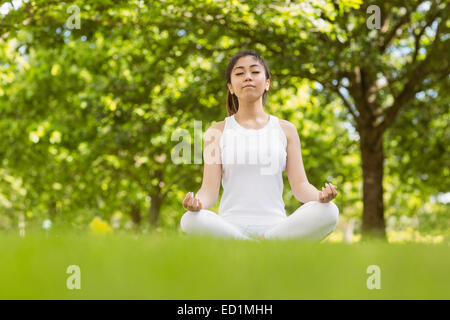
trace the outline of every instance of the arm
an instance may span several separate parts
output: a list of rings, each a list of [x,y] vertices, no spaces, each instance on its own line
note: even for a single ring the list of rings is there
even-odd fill
[[[307,178],[304,167],[301,154],[301,142],[296,127],[291,123],[287,121],[283,121],[283,129],[285,132],[287,139],[287,156],[286,171],[288,178],[294,197],[301,202],[304,203],[311,201],[319,201],[319,196],[320,192],[314,186],[310,184]]]
[[[222,173],[222,165],[221,163],[219,141],[221,136],[221,123],[216,123],[207,130],[205,134],[205,141],[203,154],[204,158],[204,170],[202,184],[196,195],[199,198],[202,205],[201,209],[208,209],[215,204],[219,196]]]

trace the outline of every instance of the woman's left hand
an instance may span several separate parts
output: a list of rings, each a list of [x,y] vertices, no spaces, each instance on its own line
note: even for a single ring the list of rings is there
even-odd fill
[[[337,186],[332,185],[332,184],[327,183],[326,182],[325,187],[322,187],[322,191],[319,191],[319,202],[324,203],[326,203],[334,199],[337,195]]]

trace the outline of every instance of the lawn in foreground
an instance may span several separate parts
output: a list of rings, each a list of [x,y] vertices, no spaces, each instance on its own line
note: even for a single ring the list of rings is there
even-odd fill
[[[445,244],[412,244],[356,243],[351,245],[335,243],[307,243],[293,240],[285,241],[266,240],[261,242],[195,237],[177,233],[154,233],[144,235],[119,234],[103,236],[69,233],[56,235],[28,234],[23,238],[15,235],[0,234],[0,299],[239,299],[450,299],[450,247]],[[69,265],[77,265],[80,269],[81,289],[68,290],[66,281],[72,274],[66,272]],[[370,265],[379,266],[381,289],[367,289],[368,278],[374,279],[373,271],[366,273]]]

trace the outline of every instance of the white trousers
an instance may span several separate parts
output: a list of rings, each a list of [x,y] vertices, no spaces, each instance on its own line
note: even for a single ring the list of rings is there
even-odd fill
[[[278,222],[269,224],[252,224],[240,222],[235,219],[232,221],[221,216],[209,210],[191,211],[187,211],[182,217],[180,223],[182,231],[189,234],[204,235],[222,238],[231,238],[245,240],[250,240],[259,237],[263,235],[265,239],[300,239],[314,241],[320,241],[335,230],[338,220],[339,211],[337,206],[331,201],[327,203],[323,203],[316,201],[311,201],[302,205],[292,214]]]

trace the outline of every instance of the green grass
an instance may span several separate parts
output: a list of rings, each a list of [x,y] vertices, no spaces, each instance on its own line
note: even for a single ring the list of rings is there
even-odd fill
[[[144,235],[117,234],[105,236],[96,236],[85,233],[66,233],[58,235],[27,234],[24,238],[9,234],[0,234],[0,299],[277,299],[450,299],[450,246],[442,244],[412,244],[356,243],[351,245],[338,243],[307,243],[296,241],[269,241],[253,242],[187,236],[183,234],[156,232]],[[81,270],[81,290],[70,290],[66,288],[66,281],[69,276],[66,272],[68,265],[78,265]],[[378,265],[381,270],[381,289],[369,290],[365,284],[370,274],[366,273],[368,265]]]

